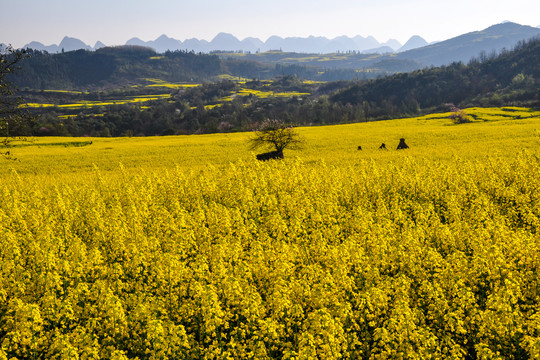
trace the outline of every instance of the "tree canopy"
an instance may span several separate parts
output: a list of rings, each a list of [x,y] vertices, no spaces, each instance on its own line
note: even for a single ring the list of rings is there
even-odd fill
[[[29,123],[32,118],[19,106],[23,102],[16,92],[16,88],[10,80],[10,75],[20,69],[20,61],[26,57],[26,51],[15,49],[11,46],[0,48],[0,138],[4,147],[8,146],[13,137],[28,134],[30,130]],[[10,158],[10,152],[2,150],[0,153],[3,157]]]
[[[300,136],[294,128],[277,119],[266,119],[254,133],[253,137],[250,140],[252,150],[262,146],[270,146],[277,152],[282,154],[283,150],[287,148],[291,149],[299,147],[302,142]]]

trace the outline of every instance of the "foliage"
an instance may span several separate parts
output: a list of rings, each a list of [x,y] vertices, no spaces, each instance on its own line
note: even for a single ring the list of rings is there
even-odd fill
[[[31,127],[30,123],[32,119],[24,110],[19,107],[22,102],[21,96],[17,96],[16,87],[12,84],[10,76],[15,72],[20,69],[20,63],[26,56],[25,50],[17,50],[10,46],[4,48],[0,47],[0,132],[1,144],[4,148],[8,147],[13,137],[27,135]],[[0,155],[5,158],[12,158],[10,151],[0,151]]]
[[[291,149],[298,148],[302,142],[298,133],[293,127],[277,119],[266,119],[255,131],[250,141],[252,150],[262,146],[269,146],[279,153],[283,153],[286,148]]]
[[[451,113],[449,117],[454,123],[455,124],[460,124],[472,122],[471,121],[469,117],[465,111],[460,109],[456,107],[452,104],[449,104]]]
[[[364,83],[353,84],[332,96],[332,100],[344,104],[349,103],[355,106],[368,105],[372,118],[389,118],[409,114],[413,115],[423,111],[431,112],[435,109],[443,109],[446,103],[452,103],[459,107],[467,107],[472,105],[481,106],[523,105],[534,106],[539,104],[538,89],[540,82],[540,71],[536,65],[540,60],[540,37],[520,44],[512,51],[506,51],[497,56],[471,60],[469,64],[455,63],[445,66],[394,75]]]
[[[330,104],[326,103],[302,115],[302,110],[312,107],[310,97],[312,92],[319,88],[319,84],[304,82],[295,77],[286,76],[270,81],[239,81],[224,80],[214,83],[195,84],[177,83],[167,83],[157,79],[146,79],[146,83],[139,86],[98,92],[82,92],[61,90],[33,91],[28,90],[24,92],[28,102],[25,106],[35,113],[43,114],[39,125],[34,128],[34,135],[49,135],[98,136],[107,127],[112,136],[121,136],[130,132],[139,135],[202,133],[248,130],[255,124],[268,117],[278,117],[291,121],[293,115],[298,123],[322,123],[345,118],[335,106],[334,113],[328,118]]]
[[[7,358],[116,358],[120,359],[195,358],[314,358],[325,359],[348,358],[493,358],[518,359],[539,357],[538,233],[540,229],[540,161],[537,137],[532,135],[540,117],[525,109],[467,109],[468,113],[492,119],[465,126],[448,126],[448,113],[419,118],[326,127],[299,128],[302,135],[310,139],[297,158],[261,164],[245,154],[245,134],[147,138],[93,139],[93,143],[83,147],[58,147],[58,141],[76,142],[80,139],[47,139],[19,148],[24,160],[13,164],[13,170],[0,169],[0,356]],[[403,134],[412,147],[408,152],[375,150],[381,139],[396,140]],[[355,150],[359,141],[364,145],[362,153]]]
[[[121,46],[104,48],[94,51],[80,50],[56,54],[50,54],[45,52],[29,49],[30,58],[23,66],[23,72],[13,80],[21,88],[27,87],[33,89],[65,89],[80,90],[113,88],[129,84],[139,83],[141,78],[164,78],[171,82],[188,81],[199,81],[212,79],[220,73],[221,67],[220,60],[215,56],[179,51],[166,53],[156,59],[156,52],[152,49],[135,46]]]
[[[169,82],[214,82],[219,80],[220,75],[226,74],[234,78],[269,79],[281,76],[294,75],[313,80],[328,81],[358,78],[358,72],[353,69],[325,69],[318,67],[309,67],[301,65],[275,64],[264,64],[253,61],[221,58],[216,55],[179,51],[169,51],[158,55],[153,49],[136,46],[105,47],[95,51],[80,50],[56,54],[31,49],[27,50],[30,58],[23,66],[23,72],[13,80],[20,88],[43,89],[95,90],[117,88],[126,84],[138,84],[142,78],[151,78],[162,79]],[[370,77],[377,76],[373,72]]]

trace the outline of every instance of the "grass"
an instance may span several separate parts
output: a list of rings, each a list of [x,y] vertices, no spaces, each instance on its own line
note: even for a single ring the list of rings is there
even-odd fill
[[[422,117],[374,122],[318,127],[302,127],[297,129],[304,140],[304,147],[299,150],[285,150],[286,158],[302,158],[306,163],[324,161],[329,164],[356,163],[363,161],[399,162],[408,157],[432,161],[446,161],[454,158],[481,159],[492,156],[513,158],[522,151],[539,153],[540,112],[521,108],[466,109],[468,114],[477,118],[470,124],[454,125],[448,117],[449,113],[433,114]],[[178,167],[188,169],[204,168],[209,165],[222,166],[239,161],[253,161],[255,154],[248,147],[249,133],[228,133],[203,135],[119,138],[87,138],[93,144],[82,148],[40,147],[45,143],[59,143],[69,141],[81,141],[77,138],[35,138],[32,146],[28,146],[15,150],[18,161],[0,168],[0,176],[8,174],[13,170],[21,174],[68,174],[92,171],[94,165],[105,171],[113,171],[122,163],[126,168],[171,169]],[[411,149],[404,151],[394,151],[403,136]],[[385,143],[389,151],[377,150],[381,143]],[[363,151],[356,150],[359,145]]]

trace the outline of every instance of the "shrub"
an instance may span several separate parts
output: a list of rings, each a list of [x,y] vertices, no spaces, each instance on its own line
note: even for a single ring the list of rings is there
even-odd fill
[[[449,117],[453,122],[455,124],[460,124],[472,122],[468,115],[465,111],[458,108],[452,104],[450,104],[451,115]]]

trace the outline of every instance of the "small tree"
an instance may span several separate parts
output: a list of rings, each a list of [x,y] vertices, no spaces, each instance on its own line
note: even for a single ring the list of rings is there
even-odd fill
[[[291,149],[298,148],[302,142],[300,136],[293,127],[279,120],[271,119],[266,119],[254,133],[254,136],[250,139],[251,147],[253,150],[262,146],[268,146],[273,148],[277,154],[280,154],[283,158],[283,150],[287,148]]]
[[[469,123],[471,121],[468,115],[465,111],[458,108],[454,105],[453,104],[449,104],[451,112],[452,112],[450,116],[449,117],[454,123],[455,124]]]

